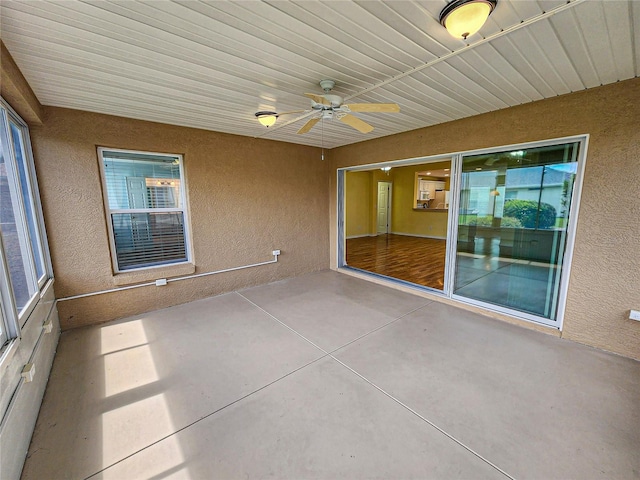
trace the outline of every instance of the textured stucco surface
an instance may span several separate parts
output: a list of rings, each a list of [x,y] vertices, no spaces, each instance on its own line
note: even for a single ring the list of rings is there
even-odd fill
[[[43,117],[43,108],[2,41],[0,41],[0,91],[2,96],[21,117],[26,122],[31,125],[38,125],[42,123]]]
[[[164,287],[151,286],[58,303],[62,328],[70,328],[124,317],[329,267],[329,231],[328,220],[329,164],[320,159],[320,150],[315,148],[65,109],[48,107],[44,125],[30,128],[56,282],[56,293],[59,298],[115,288],[127,282],[113,275],[96,148],[100,146],[145,151],[183,154],[190,219],[193,260],[196,274],[271,260],[274,248],[283,251],[278,263],[239,271],[170,283]],[[132,283],[191,273],[194,267],[169,267],[147,275],[130,278]]]
[[[628,320],[628,310],[640,308],[640,78],[627,81],[494,112],[436,126],[339,148],[331,150],[331,231],[332,267],[336,268],[336,168],[550,139],[582,134],[590,135],[562,337],[640,360],[640,322]]]

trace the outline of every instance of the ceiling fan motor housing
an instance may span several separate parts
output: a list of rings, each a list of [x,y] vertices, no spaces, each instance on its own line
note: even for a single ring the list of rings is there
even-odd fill
[[[342,97],[341,97],[337,95],[329,94],[325,94],[324,97],[331,105],[331,107],[337,108],[340,107],[343,101]]]

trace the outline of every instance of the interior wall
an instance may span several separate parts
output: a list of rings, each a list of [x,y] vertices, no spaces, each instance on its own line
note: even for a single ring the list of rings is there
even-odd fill
[[[345,234],[347,238],[366,236],[373,234],[371,224],[371,206],[372,173],[369,171],[358,171],[356,172],[347,172],[345,178],[346,186],[345,193],[346,197],[345,202]]]
[[[329,184],[329,164],[320,160],[320,149],[316,148],[72,110],[46,107],[44,124],[30,129],[56,281],[56,297],[63,298],[171,276],[214,271],[272,260],[272,250],[281,249],[278,263],[242,270],[170,283],[163,287],[150,286],[78,299],[57,302],[62,329],[120,318],[329,267],[329,229],[327,211]],[[97,153],[98,146],[183,155],[191,231],[193,265],[146,271],[140,274],[113,275]]]
[[[331,223],[331,266],[336,269],[336,180],[335,169],[345,167],[551,139],[589,133],[589,142],[562,336],[567,338],[640,360],[640,322],[628,319],[629,309],[640,309],[640,236],[637,231],[640,212],[640,107],[640,78],[523,105],[405,133],[354,144],[332,150]]]
[[[393,221],[393,233],[438,238],[447,238],[448,211],[418,211],[414,209],[417,192],[416,172],[425,171],[428,166],[424,164],[393,168],[394,178]]]
[[[346,185],[345,192],[345,229],[347,238],[372,235],[376,235],[377,225],[377,188],[378,182],[392,182],[391,233],[438,238],[446,238],[448,219],[446,211],[433,211],[427,212],[417,211],[413,208],[417,189],[415,173],[430,168],[446,168],[450,167],[450,162],[440,162],[436,164],[425,164],[394,167],[388,172],[383,172],[379,169],[347,172],[345,178]],[[449,180],[445,179],[445,189],[449,189]]]

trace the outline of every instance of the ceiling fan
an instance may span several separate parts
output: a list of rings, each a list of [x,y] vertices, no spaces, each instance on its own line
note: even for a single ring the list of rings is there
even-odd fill
[[[296,134],[304,134],[308,132],[321,120],[331,120],[335,118],[363,133],[367,133],[372,131],[374,127],[355,116],[350,114],[353,112],[363,112],[370,113],[374,112],[391,113],[395,113],[400,111],[400,107],[396,104],[392,103],[366,103],[344,104],[341,96],[330,93],[335,85],[334,80],[321,80],[319,83],[325,94],[304,93],[304,95],[311,99],[311,109],[317,113],[298,130]]]

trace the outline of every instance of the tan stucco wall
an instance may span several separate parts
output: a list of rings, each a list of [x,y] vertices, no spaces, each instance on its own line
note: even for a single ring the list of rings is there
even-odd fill
[[[22,118],[26,122],[30,125],[41,125],[44,116],[43,108],[16,64],[3,42],[0,39],[0,94]]]
[[[640,308],[640,78],[627,81],[413,131],[338,148],[331,151],[332,170],[331,179],[331,267],[336,268],[336,168],[477,149],[584,134],[590,135],[577,232],[562,336],[640,360],[640,322],[628,320],[628,310]]]
[[[171,283],[163,287],[151,286],[58,303],[61,326],[66,328],[106,321],[329,267],[329,229],[327,212],[329,185],[329,163],[320,159],[320,150],[315,148],[64,109],[46,107],[46,122],[41,126],[30,128],[56,283],[57,298],[116,288],[124,282],[113,276],[96,148],[100,146],[136,150],[183,154],[189,209],[195,273],[207,272],[271,260],[274,248],[283,251],[278,263],[244,270]],[[188,269],[163,270],[134,280],[139,281],[186,273]]]

